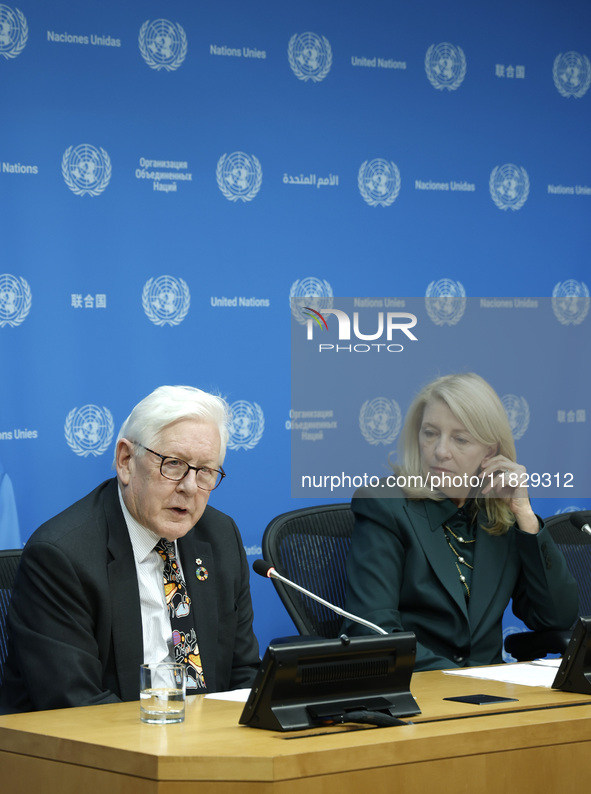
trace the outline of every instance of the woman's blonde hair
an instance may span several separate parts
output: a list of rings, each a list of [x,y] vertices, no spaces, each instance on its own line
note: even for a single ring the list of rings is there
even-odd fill
[[[400,465],[395,467],[397,474],[412,478],[412,482],[419,483],[424,475],[421,464],[419,434],[426,406],[434,400],[442,400],[454,415],[478,442],[495,448],[497,452],[512,461],[516,460],[515,444],[505,409],[493,388],[481,377],[473,373],[445,375],[426,385],[413,401],[406,415],[404,426],[400,439],[399,454]],[[515,517],[504,501],[498,498],[477,494],[477,503],[485,508],[489,524],[484,528],[492,534],[504,534],[515,521]],[[444,495],[435,493],[431,489],[411,485],[403,489],[409,498],[443,499]]]

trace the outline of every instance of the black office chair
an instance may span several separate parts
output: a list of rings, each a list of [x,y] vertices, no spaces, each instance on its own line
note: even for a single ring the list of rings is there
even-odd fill
[[[591,537],[575,527],[569,518],[575,513],[565,513],[552,516],[544,521],[554,540],[564,555],[568,569],[577,582],[579,591],[579,616],[591,616]],[[549,631],[520,632],[507,636],[504,645],[506,651],[518,661],[527,661],[543,657],[548,654],[564,654],[573,631]],[[582,511],[575,514],[581,518],[581,523],[591,523],[591,511]]]
[[[12,588],[22,551],[21,549],[14,549],[12,550],[0,550],[0,687],[3,680],[3,669],[7,654],[7,633],[6,624],[7,614],[11,596]]]
[[[346,580],[345,564],[354,524],[354,517],[349,504],[332,504],[299,509],[282,514],[271,521],[264,532],[262,543],[263,556],[280,574],[337,606],[344,608]],[[278,581],[272,580],[277,592],[300,634],[334,638],[339,636],[343,618],[315,601]]]

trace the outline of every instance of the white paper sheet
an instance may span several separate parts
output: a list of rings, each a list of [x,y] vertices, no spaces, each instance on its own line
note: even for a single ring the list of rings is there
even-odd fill
[[[444,674],[469,677],[486,680],[491,680],[522,685],[544,687],[550,688],[555,678],[560,659],[552,659],[550,660],[540,660],[536,662],[508,664],[488,667],[463,668],[454,670],[443,670]]]
[[[208,694],[206,694],[205,698],[215,699],[245,703],[250,693],[250,688]]]

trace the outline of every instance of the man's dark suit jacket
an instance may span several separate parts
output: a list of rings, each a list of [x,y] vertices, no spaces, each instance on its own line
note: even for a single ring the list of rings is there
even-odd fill
[[[117,481],[113,478],[42,526],[32,536],[24,550],[13,591],[9,613],[9,651],[0,706],[4,713],[68,707],[139,699],[139,665],[144,661],[140,601],[133,549],[118,498]],[[249,571],[241,537],[232,519],[208,505],[197,526],[178,542],[179,555],[194,608],[197,633],[207,690],[211,692],[251,686],[259,661],[258,645],[252,627],[253,614],[249,586]],[[198,558],[209,573],[207,580],[199,581],[194,574]]]
[[[459,510],[451,500],[407,500],[398,489],[391,489],[393,498],[376,498],[384,489],[359,489],[351,503],[356,521],[347,563],[347,611],[379,625],[387,631],[412,631],[417,637],[416,670],[502,663],[502,618],[509,601],[513,599],[513,612],[532,629],[568,629],[576,619],[578,606],[577,586],[567,569],[563,555],[544,528],[536,535],[527,534],[512,526],[505,535],[494,536],[481,529],[487,515],[479,513],[470,598],[468,604],[453,555],[447,544],[442,527]],[[371,631],[347,622],[344,630],[352,635]]]

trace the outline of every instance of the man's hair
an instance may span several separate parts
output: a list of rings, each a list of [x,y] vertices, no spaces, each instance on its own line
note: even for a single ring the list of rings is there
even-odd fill
[[[218,465],[223,463],[228,439],[231,414],[228,404],[223,398],[190,386],[160,386],[137,404],[124,422],[118,434],[117,441],[124,438],[146,447],[156,446],[161,432],[174,422],[185,419],[194,419],[211,423],[217,426],[220,437],[220,457]],[[141,455],[146,452],[140,447],[136,454]]]

